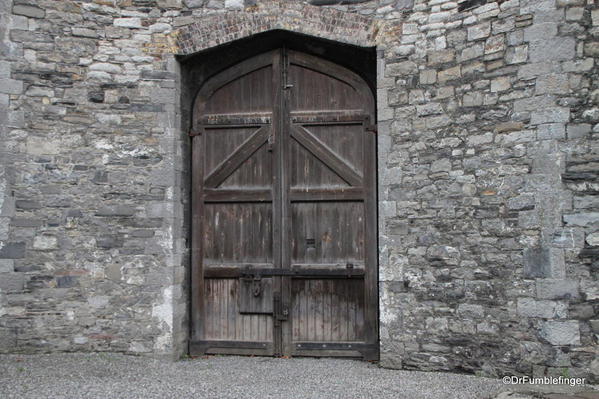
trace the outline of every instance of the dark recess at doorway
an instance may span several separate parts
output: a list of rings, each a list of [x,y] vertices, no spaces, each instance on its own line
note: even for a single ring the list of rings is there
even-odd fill
[[[194,55],[179,57],[181,63],[182,91],[181,96],[183,129],[188,130],[191,116],[191,103],[203,82],[215,74],[252,56],[278,48],[284,47],[320,57],[352,70],[363,78],[375,94],[376,92],[376,49],[353,46],[301,34],[280,30],[273,30],[242,39],[204,51]]]

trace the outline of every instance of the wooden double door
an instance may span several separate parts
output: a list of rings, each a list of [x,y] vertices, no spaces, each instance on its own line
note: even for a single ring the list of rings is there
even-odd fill
[[[378,325],[375,132],[374,125],[374,100],[370,88],[358,75],[343,67],[313,56],[285,49],[279,49],[246,60],[210,78],[200,89],[193,106],[192,271],[192,303],[190,353],[194,355],[209,353],[287,356],[348,356],[378,359]]]

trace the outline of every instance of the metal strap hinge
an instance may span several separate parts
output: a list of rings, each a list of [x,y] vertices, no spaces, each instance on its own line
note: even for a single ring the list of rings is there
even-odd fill
[[[192,127],[191,129],[190,127],[189,133],[188,133],[190,137],[201,135],[202,131],[201,129],[196,127]]]
[[[371,119],[369,115],[365,115],[364,120],[364,125],[365,131],[375,134],[377,134],[377,130],[376,125],[371,122]]]

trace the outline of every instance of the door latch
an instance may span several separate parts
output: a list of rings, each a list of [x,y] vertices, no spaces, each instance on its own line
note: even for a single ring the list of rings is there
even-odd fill
[[[275,325],[280,327],[280,322],[288,320],[289,312],[289,307],[282,302],[280,293],[275,293],[274,298],[273,296],[274,302],[274,311]]]
[[[282,306],[281,311],[277,313],[276,318],[279,321],[288,321],[289,311],[288,307],[284,306]]]
[[[252,293],[254,297],[258,297],[261,295],[262,291],[262,281],[260,277],[256,277],[253,279],[252,286]]]

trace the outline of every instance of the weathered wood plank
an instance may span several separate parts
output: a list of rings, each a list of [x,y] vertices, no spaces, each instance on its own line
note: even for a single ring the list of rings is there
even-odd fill
[[[346,123],[351,124],[362,123],[368,115],[361,109],[357,109],[355,110],[326,110],[304,111],[300,111],[290,112],[291,121],[292,123],[311,124]]]
[[[245,161],[261,147],[268,139],[269,130],[265,127],[261,127],[244,142],[227,158],[218,165],[204,180],[204,184],[206,187],[215,188],[220,184],[240,166]]]
[[[217,128],[221,126],[224,128],[230,127],[231,125],[235,126],[256,125],[267,125],[272,123],[272,112],[252,112],[250,113],[229,113],[209,114],[205,114],[197,120],[200,125],[207,125],[213,128]]]
[[[352,186],[360,186],[362,183],[362,176],[349,165],[324,143],[302,126],[294,125],[291,129],[291,136],[300,144],[304,147],[341,177],[345,181]]]
[[[263,277],[282,276],[293,278],[314,278],[318,277],[331,278],[363,278],[366,273],[364,267],[360,267],[348,269],[339,265],[330,266],[318,264],[312,265],[295,265],[290,269],[273,268],[271,264],[266,267],[257,266],[251,267],[241,267],[234,265],[206,265],[204,268],[204,278],[216,279],[237,278],[248,276],[259,276]]]
[[[290,191],[289,196],[290,202],[331,201],[359,201],[364,199],[365,193],[363,187],[348,187],[346,188],[334,188],[330,189],[320,188],[304,188],[306,189],[292,188]]]
[[[204,189],[203,196],[204,201],[208,203],[221,202],[234,202],[232,203],[241,202],[272,202],[272,190],[228,189]]]

